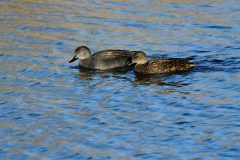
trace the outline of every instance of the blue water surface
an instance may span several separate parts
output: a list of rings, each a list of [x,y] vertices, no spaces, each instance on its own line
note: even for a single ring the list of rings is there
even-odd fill
[[[159,1],[155,0],[129,1],[100,0],[96,1],[74,0],[69,1],[59,0],[44,0],[40,1],[26,0],[0,0],[0,80],[1,91],[0,102],[0,159],[105,159],[132,159],[217,160],[240,159],[240,49],[240,0],[209,0],[202,2],[194,0],[173,0]],[[162,57],[173,57],[188,58],[199,67],[192,71],[185,73],[144,76],[137,74],[132,70],[121,72],[104,72],[78,69],[77,63],[69,65],[68,61],[72,58],[74,49],[80,45],[86,45],[94,52],[106,49],[117,49],[140,50],[146,52],[149,58]]]

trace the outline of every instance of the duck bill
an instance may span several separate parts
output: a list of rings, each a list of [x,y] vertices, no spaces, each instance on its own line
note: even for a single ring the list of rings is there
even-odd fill
[[[135,63],[131,62],[133,63],[129,63],[128,66],[131,66],[137,64]]]
[[[75,56],[68,62],[71,63],[77,60],[78,58]]]

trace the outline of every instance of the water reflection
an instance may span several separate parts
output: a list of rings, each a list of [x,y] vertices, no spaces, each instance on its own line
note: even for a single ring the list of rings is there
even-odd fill
[[[150,85],[152,84],[162,86],[167,86],[180,87],[189,85],[189,83],[184,83],[184,81],[179,81],[179,79],[176,79],[176,82],[167,82],[169,78],[170,80],[174,79],[173,76],[185,76],[190,73],[188,72],[179,73],[165,74],[148,74],[150,75],[141,74],[134,72],[132,68],[120,70],[113,70],[105,71],[89,69],[82,67],[70,67],[77,70],[80,72],[73,72],[71,73],[77,76],[78,76],[81,81],[90,81],[96,79],[96,77],[100,77],[103,79],[107,79],[110,77],[112,77],[119,81],[124,80],[129,82],[133,84],[134,86],[139,85]],[[133,78],[131,78],[131,75],[133,75]]]
[[[131,82],[131,77],[128,77],[129,72],[133,71],[132,70],[132,68],[129,68],[117,70],[98,70],[90,69],[82,67],[81,67],[75,66],[77,67],[69,67],[75,70],[75,72],[71,72],[71,74],[75,75],[80,78],[79,79],[79,80],[84,81],[93,81],[97,79],[106,79],[113,78],[120,81],[122,80],[126,81]]]
[[[172,78],[174,77],[171,76],[175,76],[178,75],[182,76],[187,73],[183,73],[167,74],[152,74],[148,75],[140,74],[136,73],[135,76],[135,81],[134,79],[135,85],[148,85],[153,84],[161,86],[165,86],[180,87],[189,85],[189,83],[186,83],[182,81],[179,81],[179,79]],[[175,79],[175,83],[174,80],[174,79]],[[168,81],[171,80],[170,82]]]

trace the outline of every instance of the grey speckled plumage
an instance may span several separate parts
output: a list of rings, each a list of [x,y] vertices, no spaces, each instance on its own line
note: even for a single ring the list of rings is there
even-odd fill
[[[137,52],[133,55],[132,59],[132,63],[135,63],[135,71],[139,73],[146,74],[164,73],[181,72],[188,71],[195,67],[195,65],[191,63],[184,59],[178,58],[157,58],[152,60],[148,60],[146,54],[143,52]]]
[[[105,50],[97,52],[92,55],[88,47],[84,46],[81,46],[75,49],[75,55],[72,60],[69,61],[69,63],[71,63],[78,59],[80,59],[79,66],[81,67],[93,69],[104,70],[109,70],[123,68],[129,67],[129,65],[131,62],[132,56],[134,53],[134,51],[124,50]]]

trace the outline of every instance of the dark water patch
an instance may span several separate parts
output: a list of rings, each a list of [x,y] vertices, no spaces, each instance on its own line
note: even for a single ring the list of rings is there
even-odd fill
[[[240,50],[240,47],[234,47],[230,48],[233,49]]]
[[[75,65],[77,66],[69,66],[70,69],[74,69],[79,70],[79,66]],[[80,70],[80,72],[81,72],[81,71]]]
[[[8,117],[4,115],[0,115],[0,119],[4,119]]]
[[[131,124],[141,123],[141,121],[134,121],[132,122],[128,123]]]
[[[221,47],[221,48],[217,50],[217,52],[222,53],[232,52],[231,53],[235,51],[235,50],[239,50],[240,48],[239,47],[231,46],[227,46],[225,47]],[[235,55],[238,56],[239,58],[239,55]]]
[[[0,105],[5,105],[3,104],[9,103],[5,100],[6,101],[2,100],[4,101],[0,102]]]
[[[148,154],[143,153],[139,153],[139,154],[132,155],[135,157],[140,157],[144,159],[152,158],[154,157]]]
[[[232,27],[224,26],[204,26],[204,28],[217,29],[232,29]]]
[[[55,43],[57,46],[61,46],[65,45],[64,42],[59,42]]]
[[[191,122],[182,121],[180,122],[175,123],[176,125],[180,125],[189,124]]]
[[[190,113],[184,113],[181,115],[186,116],[194,116]]]
[[[22,119],[22,117],[17,117],[12,119],[16,120],[17,120],[17,121]]]
[[[163,139],[160,141],[165,142],[166,142],[174,140],[177,140],[175,139],[181,136],[180,134],[176,134],[176,135],[169,136],[169,138]]]
[[[213,59],[209,60],[209,62],[216,63],[223,63],[224,61],[225,60],[216,59]]]
[[[210,139],[206,139],[201,142],[207,142],[208,143],[213,142],[213,139],[209,138]]]
[[[211,25],[200,24],[196,24],[194,25],[202,28],[212,29],[215,30],[215,29],[220,30],[228,30],[233,28],[229,26],[225,26]]]
[[[41,114],[31,113],[27,115],[29,115],[29,116],[33,117],[37,117],[41,116]]]
[[[193,61],[193,60],[197,59],[198,56],[194,55],[192,56],[186,57],[185,59],[189,61]]]
[[[240,158],[239,153],[240,150],[238,149],[231,149],[226,151],[225,151],[219,154],[221,156],[225,158],[238,158],[236,159]]]
[[[33,83],[28,86],[30,87],[34,87],[42,85],[40,82],[35,82],[37,83]]]
[[[79,156],[81,155],[78,153],[76,153],[65,157],[59,158],[62,159],[70,159],[68,158],[72,159],[70,158],[75,158],[79,157],[80,158]],[[83,157],[82,156],[82,158],[83,158]]]

